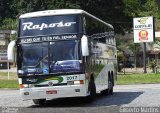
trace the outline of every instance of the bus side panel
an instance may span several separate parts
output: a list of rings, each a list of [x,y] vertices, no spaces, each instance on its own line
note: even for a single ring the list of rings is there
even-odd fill
[[[114,47],[110,46],[107,45],[102,43],[94,42],[92,46],[91,44],[91,58],[90,56],[91,62],[90,67],[92,72],[96,75],[93,76],[95,77],[95,81],[97,92],[99,92],[103,90],[108,88],[108,74],[111,73],[114,75],[113,73],[116,71],[114,67],[115,64],[113,63],[117,60],[113,57],[115,56]]]
[[[108,77],[109,75],[116,76],[111,78],[116,78],[117,68],[117,53],[115,39],[114,34],[114,30],[113,28],[98,20],[87,15],[84,15],[84,19],[83,20],[84,24],[84,28],[86,35],[87,37],[88,35],[89,42],[90,54],[87,58],[87,67],[85,71],[89,71],[94,74],[94,78],[97,92],[99,92],[103,90],[108,88]]]

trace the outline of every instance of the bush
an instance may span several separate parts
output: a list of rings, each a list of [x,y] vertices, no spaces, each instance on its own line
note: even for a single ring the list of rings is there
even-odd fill
[[[156,71],[156,65],[157,67],[156,62],[157,61],[153,60],[149,63],[150,70],[151,68],[153,73],[154,72]]]

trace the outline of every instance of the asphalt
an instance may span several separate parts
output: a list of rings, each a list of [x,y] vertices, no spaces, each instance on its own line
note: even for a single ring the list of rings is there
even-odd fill
[[[14,107],[19,109],[19,111],[22,109],[23,110],[27,110],[27,111],[23,113],[50,113],[54,110],[54,113],[68,113],[72,112],[85,113],[118,113],[113,111],[117,111],[119,110],[114,110],[112,111],[111,109],[117,109],[117,107],[151,107],[160,106],[160,84],[140,84],[138,85],[116,85],[114,88],[114,94],[112,95],[105,95],[97,94],[95,100],[91,103],[84,103],[84,98],[67,98],[48,100],[46,104],[47,105],[42,106],[34,105],[34,103],[30,100],[26,101],[22,101],[20,97],[19,90],[0,90],[0,108],[3,107]],[[18,112],[18,113],[22,113],[22,112]]]

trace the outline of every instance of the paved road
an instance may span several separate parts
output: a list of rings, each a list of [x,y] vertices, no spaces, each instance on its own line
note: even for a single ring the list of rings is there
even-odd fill
[[[119,106],[124,107],[124,106],[133,107],[137,107],[142,106],[146,107],[155,106],[160,106],[160,84],[146,84],[144,85],[117,85],[114,89],[114,95],[110,95],[106,96],[98,94],[97,95],[95,101],[91,103],[84,103],[84,99],[82,98],[74,98],[58,99],[47,101],[47,105],[41,106],[34,105],[32,101],[22,101],[19,96],[19,91],[17,90],[0,90],[0,106],[2,106],[1,110],[0,108],[0,113],[4,108],[9,107],[9,110],[13,108],[18,110],[19,111],[14,113],[21,113],[22,111],[28,113],[52,113],[50,112],[57,113],[71,113],[69,112],[78,113],[87,113],[85,112],[95,113],[99,112],[100,113],[116,113],[120,110]]]

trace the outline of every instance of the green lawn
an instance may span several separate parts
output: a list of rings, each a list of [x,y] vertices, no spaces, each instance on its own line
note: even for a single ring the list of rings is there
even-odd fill
[[[14,72],[10,72],[9,75],[9,81],[8,78],[8,73],[6,72],[0,72],[0,88],[17,88],[18,90],[19,86],[18,80],[17,73]]]
[[[154,74],[150,73],[152,74],[134,74],[118,75],[117,85],[118,83],[118,85],[133,84],[141,84],[160,83],[160,74]],[[18,89],[19,87],[17,75],[16,73],[10,73],[10,78],[8,81],[8,73],[6,72],[0,72],[0,88],[16,88]]]
[[[0,88],[14,88],[18,89],[19,87],[18,80],[0,80]]]
[[[147,84],[156,83],[160,83],[160,74],[155,74],[149,73],[151,74],[134,74],[122,75],[118,75],[117,85],[118,84],[120,85],[125,84]]]

